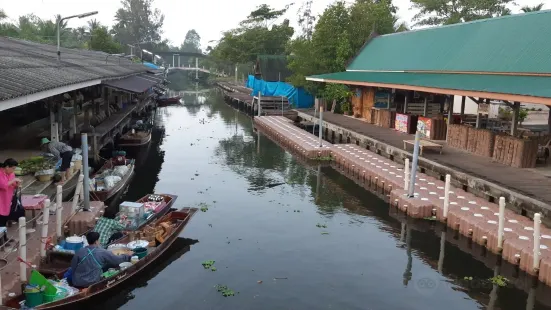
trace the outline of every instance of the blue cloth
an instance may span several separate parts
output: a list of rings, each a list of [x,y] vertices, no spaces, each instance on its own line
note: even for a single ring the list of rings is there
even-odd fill
[[[67,279],[68,283],[72,283],[72,268],[70,267],[64,274],[63,278]]]
[[[314,97],[302,88],[297,88],[285,82],[268,82],[261,79],[256,79],[253,75],[249,75],[247,81],[246,87],[253,89],[251,95],[256,96],[260,90],[262,96],[282,96],[288,98],[289,102],[296,108],[311,108],[314,104]]]
[[[152,63],[147,62],[143,62],[144,65],[150,68],[155,69],[160,69],[160,67]]]

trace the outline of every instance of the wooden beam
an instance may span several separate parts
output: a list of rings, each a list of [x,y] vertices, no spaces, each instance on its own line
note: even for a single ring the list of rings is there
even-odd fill
[[[432,93],[473,97],[487,98],[497,100],[518,101],[528,103],[541,104],[551,106],[551,98],[545,97],[539,97],[523,95],[509,94],[497,93],[478,91],[461,90],[444,88],[439,88],[407,85],[383,83],[365,82],[357,82],[340,80],[320,79],[315,80],[313,79],[308,79],[312,81],[337,84],[345,84],[359,86],[390,88],[417,91],[421,92]]]
[[[476,103],[479,104],[481,103],[481,99],[479,99],[481,98],[477,99],[471,96],[469,96],[469,100],[470,99]]]

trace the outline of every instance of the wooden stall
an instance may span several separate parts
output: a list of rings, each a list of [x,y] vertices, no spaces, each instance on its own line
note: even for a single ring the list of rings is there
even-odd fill
[[[373,108],[372,111],[373,124],[381,127],[388,128],[394,128],[395,126],[395,116],[396,112],[386,109],[381,109]]]
[[[538,148],[538,144],[537,140],[522,139],[503,134],[495,135],[495,143],[493,153],[493,160],[500,163],[520,168],[531,168],[535,167]]]
[[[495,137],[495,133],[489,130],[485,129],[477,129],[472,127],[468,127],[468,138],[466,150],[474,154],[487,157],[492,157],[494,149]]]
[[[419,117],[417,123],[417,130],[420,131],[422,137],[432,140],[445,140],[446,138],[447,125],[444,119],[440,117],[429,118],[427,117]]]

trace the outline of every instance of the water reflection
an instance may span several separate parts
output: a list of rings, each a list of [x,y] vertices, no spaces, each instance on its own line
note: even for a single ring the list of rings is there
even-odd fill
[[[185,236],[202,239],[185,256],[177,259],[143,287],[132,291],[134,296],[124,307],[132,309],[148,306],[163,309],[185,304],[188,309],[467,309],[539,310],[551,309],[549,288],[542,285],[534,286],[530,279],[494,257],[438,223],[408,219],[403,214],[330,167],[319,165],[294,157],[262,134],[254,131],[251,119],[223,103],[217,93],[211,92],[202,107],[182,106],[159,109],[158,121],[164,126],[166,133],[155,136],[143,169],[139,168],[126,199],[134,199],[154,189],[179,195],[178,204],[209,202],[209,211],[196,216],[186,229]],[[227,285],[241,292],[237,297],[224,298],[212,287],[217,284]],[[510,286],[498,287],[487,280],[498,273],[512,280]],[[218,272],[203,271],[201,262],[209,259],[216,260]],[[327,224],[327,235],[322,235],[317,223]]]

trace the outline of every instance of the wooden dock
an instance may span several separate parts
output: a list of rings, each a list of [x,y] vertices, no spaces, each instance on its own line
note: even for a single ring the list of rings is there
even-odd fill
[[[294,125],[288,118],[281,116],[261,116],[254,118],[255,126],[260,129],[268,136],[275,141],[283,145],[309,159],[321,159],[330,158],[332,148],[332,144],[322,141],[322,145],[319,144],[319,138],[309,133],[302,130]]]

